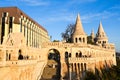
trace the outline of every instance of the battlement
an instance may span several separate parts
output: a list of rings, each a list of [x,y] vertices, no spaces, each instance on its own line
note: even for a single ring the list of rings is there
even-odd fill
[[[94,45],[81,43],[71,43],[57,42],[47,42],[42,44],[42,48],[51,47],[58,47],[58,48],[62,47],[66,48],[69,47],[67,48],[74,47],[80,47],[83,48],[81,47],[86,48],[96,49],[101,50],[99,49],[103,50],[106,50],[111,51],[115,50],[114,44],[110,44],[100,45]]]

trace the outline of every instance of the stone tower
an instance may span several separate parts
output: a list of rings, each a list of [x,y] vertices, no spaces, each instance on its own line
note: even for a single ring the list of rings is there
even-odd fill
[[[103,26],[102,28],[102,23],[100,22],[98,30],[96,36],[96,44],[98,44],[102,45],[108,43],[108,39],[105,32],[104,31]]]
[[[87,36],[83,29],[82,25],[79,14],[78,13],[75,26],[75,30],[72,36],[73,42],[74,43],[87,43]]]
[[[91,41],[94,42],[95,35],[94,34],[94,30],[92,30],[91,33],[90,37],[91,35]]]

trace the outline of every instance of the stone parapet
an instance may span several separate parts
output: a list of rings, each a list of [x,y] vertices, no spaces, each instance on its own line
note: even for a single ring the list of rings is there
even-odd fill
[[[69,58],[68,61],[69,59],[69,63],[81,63],[86,62],[84,63],[88,62],[86,63],[91,62],[95,61],[95,58]]]

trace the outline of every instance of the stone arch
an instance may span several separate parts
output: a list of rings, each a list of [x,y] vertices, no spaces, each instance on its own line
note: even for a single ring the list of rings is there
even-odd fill
[[[47,58],[47,64],[44,69],[42,76],[42,79],[46,80],[47,79],[52,80],[50,79],[55,80],[59,80],[61,76],[61,64],[60,57],[61,59],[60,54],[60,53],[57,49],[53,48],[51,49],[49,49],[48,52],[47,56],[48,60]]]

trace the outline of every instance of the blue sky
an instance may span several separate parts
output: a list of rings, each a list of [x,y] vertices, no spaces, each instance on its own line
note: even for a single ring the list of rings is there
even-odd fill
[[[120,0],[0,0],[0,7],[12,6],[16,6],[36,21],[47,29],[50,36],[52,36],[52,40],[62,40],[61,35],[62,32],[64,32],[68,24],[75,23],[76,17],[79,12],[81,18],[84,30],[88,35],[90,34],[92,29],[94,29],[95,34],[96,33],[100,22],[101,20],[104,29],[109,39],[109,42],[114,43],[115,43],[116,49],[116,50],[120,52]]]

